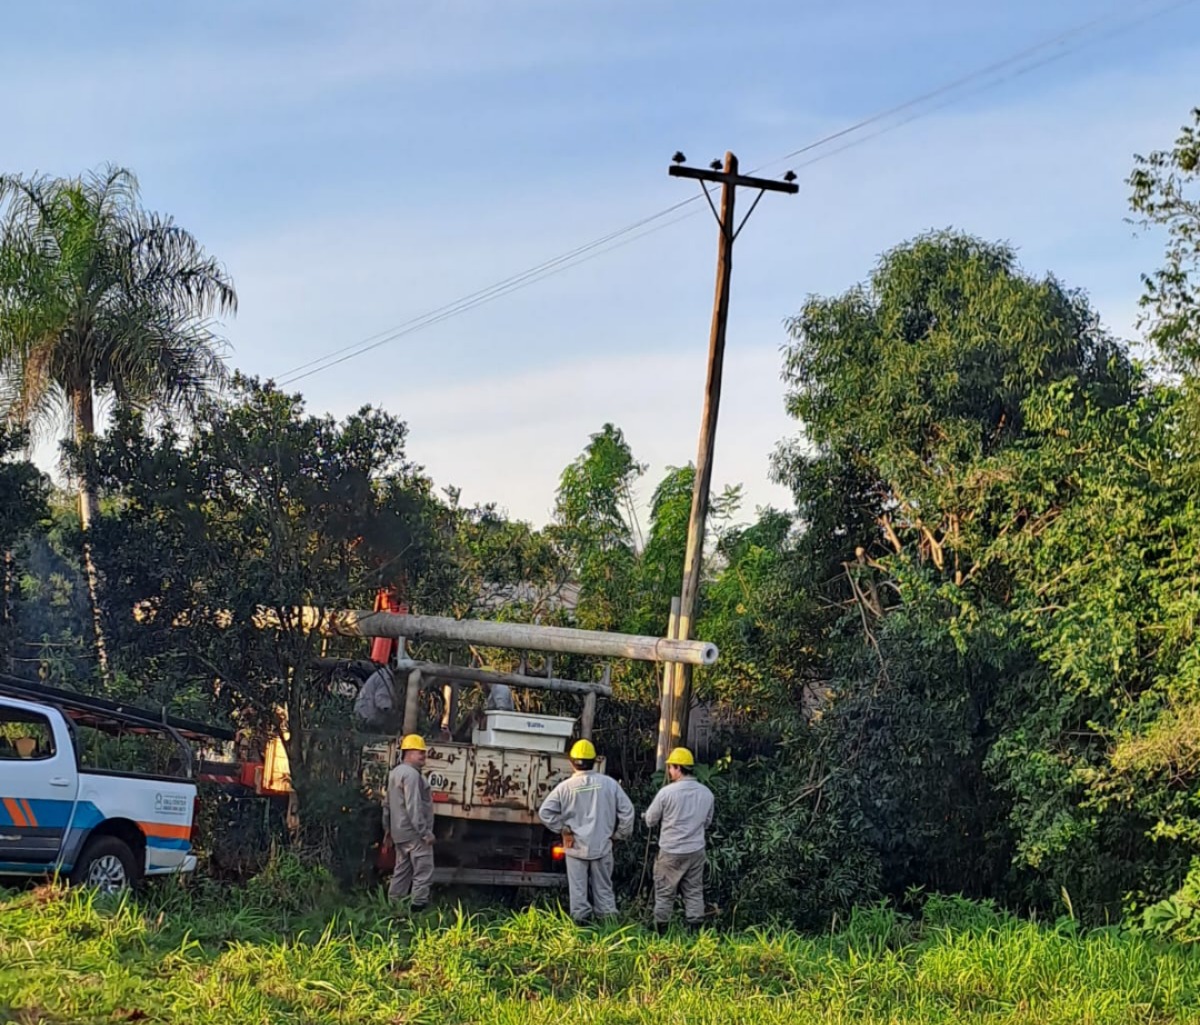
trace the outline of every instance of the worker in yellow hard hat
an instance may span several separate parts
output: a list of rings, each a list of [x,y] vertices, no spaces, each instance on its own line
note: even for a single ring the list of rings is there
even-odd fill
[[[594,764],[597,757],[597,753],[594,746],[590,740],[586,739],[579,739],[572,747],[569,753],[569,757],[574,767],[579,768],[576,763],[581,762],[590,762]]]
[[[397,901],[411,895],[413,909],[418,910],[426,906],[430,899],[434,866],[434,815],[431,789],[422,772],[426,759],[426,742],[420,735],[410,734],[402,738],[400,760],[389,774],[383,816],[385,833],[390,837],[395,849],[396,861],[388,893],[390,900]]]
[[[665,932],[670,920],[677,891],[682,890],[686,920],[695,929],[702,924],[705,912],[703,877],[706,860],[706,830],[711,825],[715,803],[712,792],[695,778],[695,760],[691,750],[677,746],[666,758],[667,780],[643,815],[647,827],[660,826],[659,849],[654,866],[654,921],[657,932]]]
[[[595,771],[596,749],[589,739],[580,739],[570,749],[569,758],[575,771],[571,777],[560,782],[544,799],[539,809],[539,817],[549,830],[562,834],[568,882],[570,914],[578,924],[586,923],[594,911],[601,916],[616,915],[617,909],[612,883],[613,860],[613,840],[624,840],[632,834],[635,809],[617,780]]]

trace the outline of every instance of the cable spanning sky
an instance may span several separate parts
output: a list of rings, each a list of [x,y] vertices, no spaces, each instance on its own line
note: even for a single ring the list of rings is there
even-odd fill
[[[172,214],[230,267],[242,309],[226,327],[235,366],[262,377],[316,371],[294,381],[314,409],[341,413],[378,403],[410,421],[410,453],[440,484],[461,486],[465,501],[492,501],[538,524],[550,515],[558,472],[607,420],[622,426],[648,472],[644,499],[665,466],[694,459],[711,303],[715,231],[703,203],[691,204],[491,301],[458,308],[465,299],[694,196],[694,185],[665,175],[676,148],[701,166],[731,148],[750,169],[1120,8],[1087,0],[983,5],[921,0],[824,5],[747,0],[731,19],[727,7],[619,0],[382,2],[174,5],[59,3],[53,47],[30,45],[44,35],[46,10],[9,11],[0,41],[0,86],[21,100],[6,117],[2,169],[67,174],[111,160],[137,170],[147,205]],[[1167,145],[1200,97],[1200,5],[1130,4],[1120,17],[790,161],[800,172],[801,195],[761,206],[738,242],[715,484],[744,483],[748,518],[757,504],[788,505],[788,494],[768,481],[769,453],[796,426],[784,415],[779,350],[787,340],[781,323],[812,292],[839,291],[866,277],[880,252],[922,230],[951,226],[1015,244],[1025,267],[1087,289],[1111,328],[1132,336],[1140,272],[1156,264],[1159,240],[1135,239],[1124,217],[1131,154]],[[324,360],[413,322],[422,326],[343,363]]]

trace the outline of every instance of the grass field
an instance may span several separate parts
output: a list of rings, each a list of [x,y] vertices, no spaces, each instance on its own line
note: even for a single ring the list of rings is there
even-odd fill
[[[1069,920],[1050,927],[1017,920],[979,904],[931,897],[918,921],[882,908],[865,909],[831,934],[803,936],[783,929],[658,938],[634,923],[581,931],[555,911],[467,912],[440,907],[409,921],[372,895],[347,904],[318,879],[284,873],[238,890],[160,888],[131,901],[103,900],[50,888],[0,894],[0,1018],[16,1022],[329,1023],[677,1023],[681,1025],[832,1022],[1155,1023],[1200,1021],[1200,951],[1110,930],[1083,933]]]

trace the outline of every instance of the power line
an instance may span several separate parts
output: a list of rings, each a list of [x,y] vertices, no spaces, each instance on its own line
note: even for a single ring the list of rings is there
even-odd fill
[[[984,83],[972,89],[958,93],[931,107],[926,108],[899,121],[884,126],[873,132],[859,137],[793,166],[794,170],[804,169],[915,121],[950,106],[964,98],[984,92],[997,86],[1016,79],[1064,58],[1077,51],[1077,47],[1051,54],[1021,67],[1011,73]],[[1086,46],[1119,35],[1163,15],[1196,2],[1196,0],[1176,0],[1176,2],[1146,13],[1141,16],[1125,22],[1088,40]],[[790,158],[785,156],[762,166],[768,166]],[[804,150],[789,155],[795,156]]]
[[[558,264],[534,277],[519,275],[505,281],[512,282],[501,289],[497,286],[479,292],[408,322],[366,344],[350,347],[353,351],[341,350],[335,359],[332,354],[319,360],[320,366],[287,375],[275,382],[280,385],[288,385],[357,357],[379,347],[542,281],[557,274],[673,226],[691,216],[690,212],[623,238],[616,237],[626,234],[630,229],[610,234],[607,239],[611,244],[598,248],[603,239],[588,247],[591,251],[583,258],[570,263],[550,262]],[[646,224],[686,205],[681,203],[641,223]]]
[[[925,109],[797,165],[807,167],[926,116],[967,96],[990,89],[1062,58],[1088,44],[1127,31],[1147,21],[1187,5],[1196,0],[1181,0],[1155,9],[1090,39],[1078,39],[1098,26],[1113,21],[1114,17],[1131,9],[1127,4],[1060,32],[1015,53],[820,138],[761,165],[753,173],[810,152],[942,96],[947,97],[942,103]],[[276,380],[279,385],[289,385],[392,342],[520,290],[692,217],[693,210],[659,225],[655,223],[693,204],[699,197],[693,196],[502,280],[372,336],[323,355],[286,371]],[[963,91],[963,87],[1027,60],[1031,56],[1056,45],[1063,49],[1017,68],[1013,73],[988,80],[973,90]],[[1152,0],[1137,0],[1133,7],[1145,7]],[[1065,45],[1075,39],[1075,46]]]
[[[1064,43],[1099,25],[1112,20],[1115,15],[1127,10],[1132,5],[1124,4],[1102,15],[1069,28],[997,61],[952,80],[918,96],[870,116],[805,146],[764,163],[749,173],[754,173],[802,155],[824,145],[964,86],[975,80],[1019,63],[1026,58],[1050,47]],[[1184,0],[1132,23],[1128,27],[1192,1]],[[1072,50],[1066,50],[1029,66],[1029,70],[1067,55]],[[1135,0],[1131,7],[1145,6],[1153,0]],[[1002,78],[988,84],[985,89],[1010,79]],[[916,118],[910,118],[899,123],[903,125]],[[942,108],[944,103],[924,113]]]
[[[512,285],[518,285],[527,278],[548,271],[568,261],[577,259],[619,237],[634,231],[692,203],[698,197],[691,197],[615,231],[610,232],[576,248],[478,291],[469,294],[410,320],[365,339],[329,353],[293,368],[280,376],[280,383],[284,383],[299,371],[306,369],[326,360],[398,332],[407,333],[407,329],[421,323],[430,318],[442,319],[441,314],[467,302],[470,309],[499,289],[503,295]]]

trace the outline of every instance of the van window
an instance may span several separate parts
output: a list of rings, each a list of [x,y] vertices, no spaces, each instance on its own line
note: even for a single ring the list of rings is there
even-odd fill
[[[53,731],[49,719],[41,714],[0,706],[0,760],[37,760],[51,758],[55,752]]]
[[[85,771],[151,775],[175,778],[187,778],[189,766],[176,742],[166,734],[134,728],[129,730],[94,727],[85,723],[75,722],[76,759],[80,770]]]

